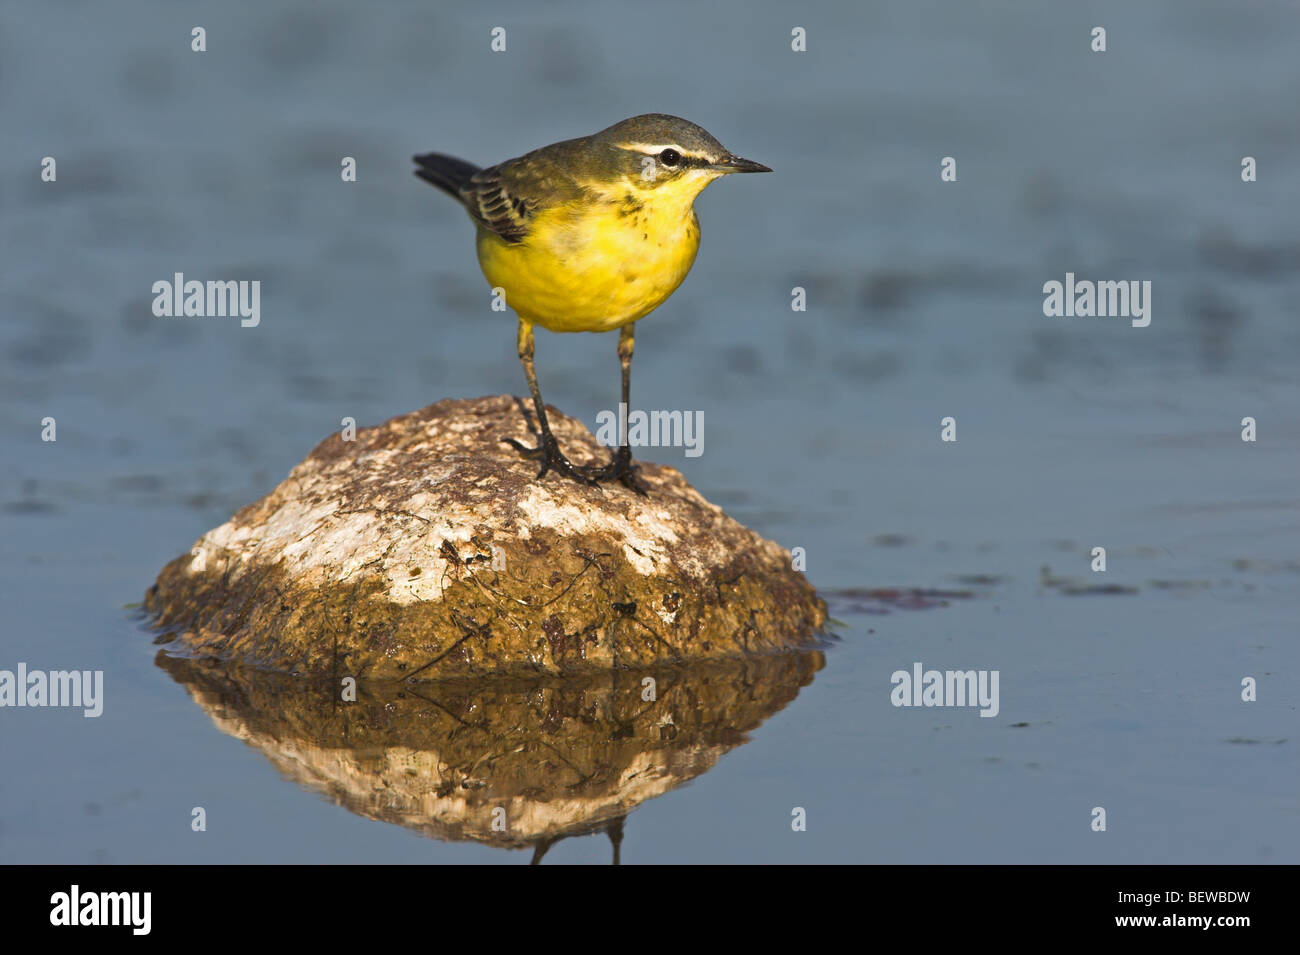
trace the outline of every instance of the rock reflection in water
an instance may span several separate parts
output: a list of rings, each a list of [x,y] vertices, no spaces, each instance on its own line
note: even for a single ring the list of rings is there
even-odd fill
[[[532,848],[534,863],[559,839],[606,831],[617,863],[625,816],[640,803],[671,790],[710,769],[724,753],[746,741],[748,733],[791,701],[825,663],[820,651],[806,651],[722,661],[692,667],[598,672],[579,678],[509,678],[468,681],[362,683],[356,687],[356,702],[342,702],[342,681],[327,683],[229,665],[212,665],[160,652],[157,663],[181,683],[221,730],[262,750],[282,774],[364,817],[405,826],[433,838],[451,841],[473,840],[499,848]]]

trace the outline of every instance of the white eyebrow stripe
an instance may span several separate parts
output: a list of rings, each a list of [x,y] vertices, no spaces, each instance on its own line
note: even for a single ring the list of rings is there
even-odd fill
[[[617,144],[621,148],[652,152],[659,152],[671,148],[684,157],[705,160],[711,160],[707,154],[687,150],[675,143],[622,142]]]

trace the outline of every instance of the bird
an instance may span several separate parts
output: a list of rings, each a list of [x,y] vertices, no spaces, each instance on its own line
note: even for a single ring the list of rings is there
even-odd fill
[[[630,408],[630,369],[635,341],[634,324],[657,308],[677,289],[692,267],[701,239],[693,201],[714,179],[733,173],[771,172],[766,165],[734,155],[704,128],[677,116],[653,113],[631,117],[590,135],[555,143],[485,168],[440,152],[415,155],[415,175],[460,201],[475,225],[478,263],[489,284],[517,314],[517,352],[529,386],[539,428],[535,449],[512,438],[501,439],[540,464],[538,481],[551,471],[590,486],[615,480],[639,494],[646,494],[624,433],[608,464],[601,467],[575,465],[565,457],[550,429],[534,366],[534,325],[556,333],[619,331],[617,352],[621,368],[623,406]]]

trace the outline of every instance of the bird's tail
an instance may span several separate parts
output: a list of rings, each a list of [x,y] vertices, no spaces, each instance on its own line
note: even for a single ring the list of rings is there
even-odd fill
[[[413,171],[417,176],[451,195],[457,199],[461,199],[461,190],[469,181],[472,176],[479,171],[479,167],[467,162],[447,155],[435,153],[413,156],[414,162],[420,167]]]

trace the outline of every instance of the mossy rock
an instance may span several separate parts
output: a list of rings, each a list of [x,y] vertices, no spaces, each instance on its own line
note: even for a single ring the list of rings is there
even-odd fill
[[[780,546],[743,527],[699,495],[674,468],[640,461],[647,496],[614,483],[592,487],[552,474],[537,480],[537,465],[503,442],[507,436],[533,443],[522,401],[506,396],[444,401],[356,433],[354,440],[327,437],[275,490],[202,537],[189,552],[166,565],[144,600],[177,651],[289,672],[345,674],[374,679],[443,677],[527,671],[562,673],[590,668],[633,667],[815,646],[826,621],[826,606]],[[548,408],[552,429],[574,463],[603,462],[609,455],[580,422]]]

